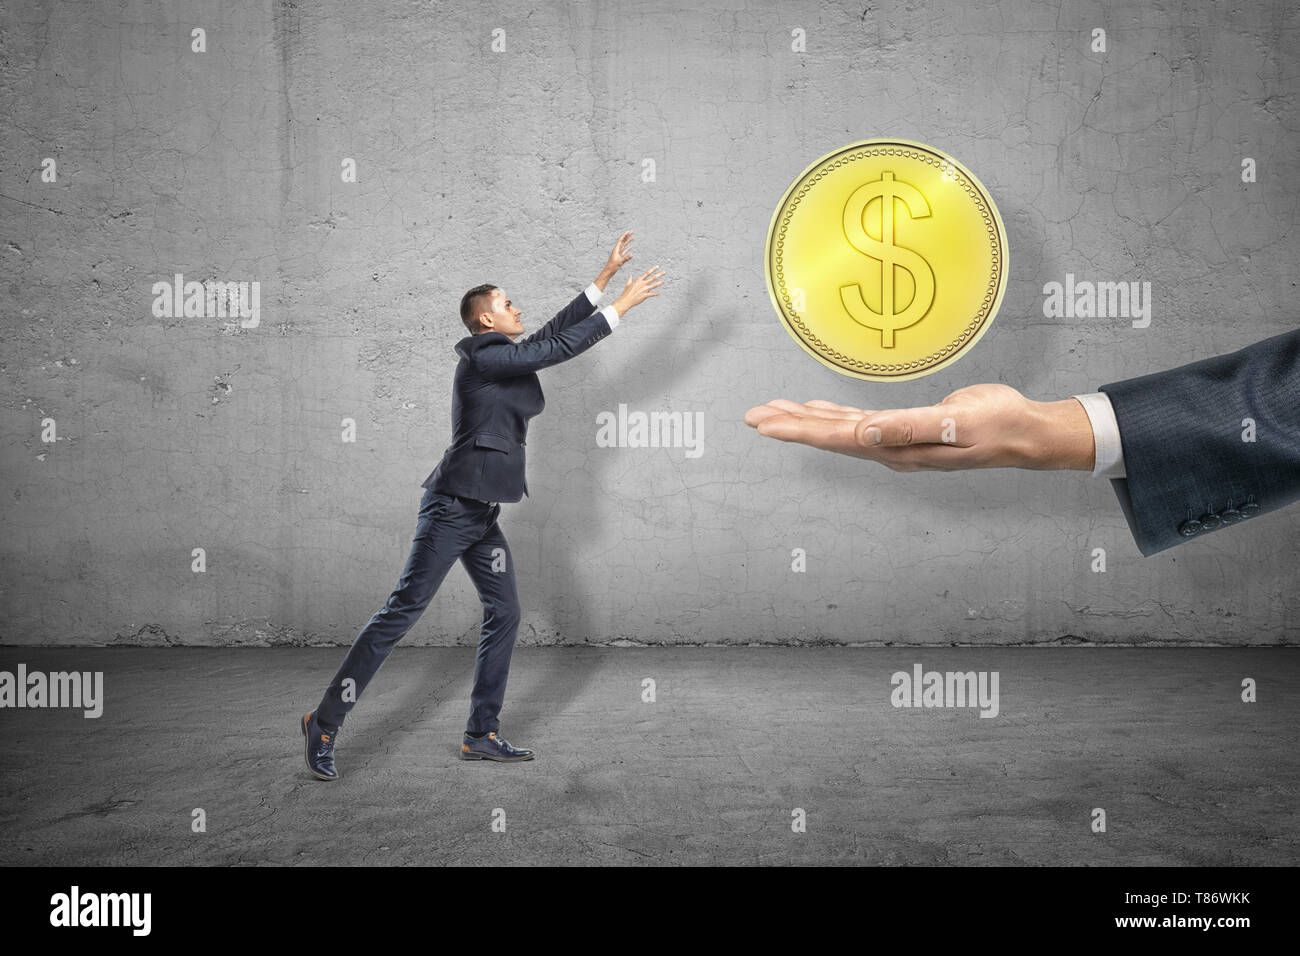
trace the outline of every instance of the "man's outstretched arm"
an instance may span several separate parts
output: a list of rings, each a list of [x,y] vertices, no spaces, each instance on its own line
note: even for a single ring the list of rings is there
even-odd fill
[[[593,315],[594,308],[600,297],[598,292],[594,297],[591,290],[595,289],[594,283],[577,296],[539,330],[517,340],[517,344],[523,345],[551,338],[571,328],[576,323]],[[619,325],[620,315],[612,304],[603,307],[599,311],[605,318],[611,331]]]
[[[570,359],[586,350],[610,333],[611,326],[603,311],[594,313],[545,338],[512,342],[500,339],[486,343],[474,353],[473,362],[476,369],[487,379],[498,379],[535,372]],[[658,295],[664,274],[655,267],[641,276],[629,279],[624,290],[611,306],[619,317],[647,299]]]
[[[896,471],[947,470],[987,467],[1087,470],[1111,478],[1137,545],[1144,555],[1154,554],[1198,534],[1285,506],[1300,497],[1300,334],[1300,330],[1269,338],[1238,352],[1106,386],[1099,393],[1050,402],[1034,402],[1008,386],[985,384],[959,389],[932,407],[873,411],[821,401],[802,404],[778,400],[748,410],[744,421],[766,436],[877,461]],[[1121,448],[1116,451],[1105,427],[1107,413],[1115,417]]]
[[[628,230],[620,236],[609,256],[607,262],[595,280],[552,319],[536,332],[520,341],[526,343],[550,337],[576,322],[589,316],[598,305],[609,281],[632,256],[630,250],[632,231]],[[614,307],[606,306],[603,311],[611,329],[616,328],[620,319],[620,314]]]

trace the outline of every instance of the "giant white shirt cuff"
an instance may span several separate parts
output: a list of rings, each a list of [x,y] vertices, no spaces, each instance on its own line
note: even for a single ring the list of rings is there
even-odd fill
[[[1090,421],[1094,438],[1095,460],[1092,475],[1096,477],[1113,478],[1124,478],[1126,474],[1123,457],[1122,445],[1116,417],[1109,398],[1103,391],[1073,396],[1083,407]]]

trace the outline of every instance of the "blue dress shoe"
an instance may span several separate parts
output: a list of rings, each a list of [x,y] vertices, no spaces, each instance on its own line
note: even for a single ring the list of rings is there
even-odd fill
[[[305,738],[305,757],[308,768],[317,778],[325,780],[335,780],[339,778],[334,761],[334,748],[336,733],[325,732],[316,721],[314,711],[303,716],[301,723],[301,728]]]
[[[530,760],[536,756],[532,750],[516,748],[512,746],[495,732],[491,732],[477,739],[464,735],[459,757],[464,760],[489,760],[507,762]]]

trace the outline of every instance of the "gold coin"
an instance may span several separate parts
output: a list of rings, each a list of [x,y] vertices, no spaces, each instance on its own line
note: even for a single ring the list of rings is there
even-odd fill
[[[786,330],[815,359],[843,374],[870,381],[901,381],[925,376],[957,360],[978,341],[995,318],[1006,286],[1008,254],[1004,225],[990,194],[971,172],[953,158],[928,145],[902,140],[871,139],[846,146],[816,160],[788,187],[771,220],[767,241],[765,270],[769,294]]]

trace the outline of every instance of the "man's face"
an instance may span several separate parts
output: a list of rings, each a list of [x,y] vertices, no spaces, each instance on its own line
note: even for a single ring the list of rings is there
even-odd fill
[[[491,293],[490,308],[479,316],[483,331],[495,331],[511,336],[519,335],[524,331],[520,318],[522,311],[516,308],[501,289],[496,289]]]

